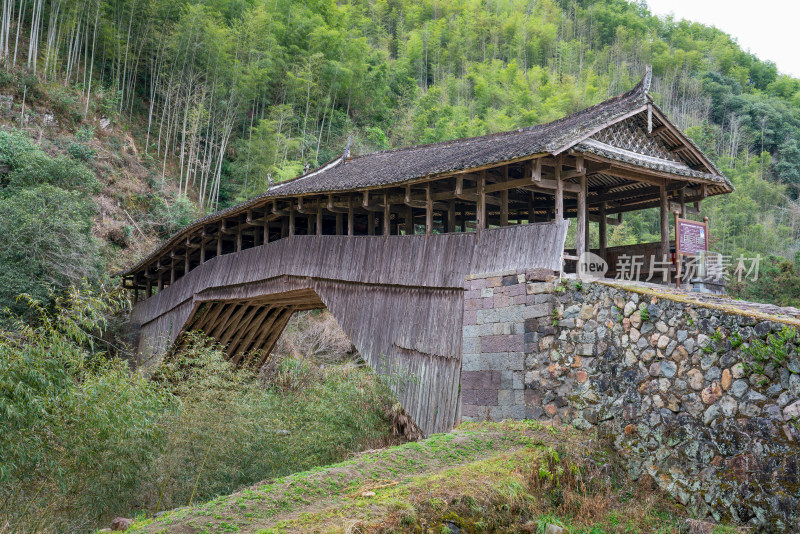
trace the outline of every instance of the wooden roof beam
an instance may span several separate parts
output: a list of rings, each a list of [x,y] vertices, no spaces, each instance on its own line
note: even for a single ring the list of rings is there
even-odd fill
[[[303,197],[297,197],[297,203],[295,207],[297,212],[306,215],[315,215],[320,208],[320,202],[318,201],[314,202],[313,207],[309,207],[308,205],[304,205],[303,201]]]
[[[328,194],[327,199],[326,210],[332,213],[340,213],[345,214],[349,212],[349,201],[346,203],[338,203],[334,202],[332,194]]]
[[[279,200],[275,199],[271,202],[273,203],[272,209],[271,211],[273,215],[282,216],[287,216],[289,215],[289,211],[284,209],[279,209],[278,206],[278,201]]]

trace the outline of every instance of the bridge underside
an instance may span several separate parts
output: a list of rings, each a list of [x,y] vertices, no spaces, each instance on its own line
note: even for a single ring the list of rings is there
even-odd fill
[[[567,226],[563,221],[500,228],[471,233],[424,236],[296,236],[250,249],[213,258],[152,297],[134,306],[133,321],[141,326],[138,348],[142,359],[160,356],[172,345],[183,331],[200,330],[224,344],[227,356],[238,364],[260,364],[266,358],[295,311],[327,307],[370,366],[381,374],[392,376],[391,384],[400,402],[425,435],[449,430],[459,419],[463,313],[463,282],[468,275],[532,268],[559,270]]]

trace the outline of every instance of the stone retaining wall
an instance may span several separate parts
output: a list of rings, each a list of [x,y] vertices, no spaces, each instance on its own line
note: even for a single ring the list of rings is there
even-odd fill
[[[503,273],[466,280],[462,376],[462,415],[464,420],[518,418],[554,419],[582,428],[595,428],[610,436],[616,448],[626,458],[633,477],[648,475],[696,514],[760,525],[773,532],[800,532],[800,433],[795,419],[800,415],[800,358],[794,348],[783,365],[766,365],[763,376],[752,371],[747,341],[777,333],[787,324],[713,308],[597,282],[554,281],[551,272]]]

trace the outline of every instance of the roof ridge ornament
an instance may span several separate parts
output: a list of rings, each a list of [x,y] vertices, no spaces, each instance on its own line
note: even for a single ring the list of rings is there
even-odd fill
[[[648,64],[646,67],[646,72],[642,82],[644,92],[649,93],[651,85],[652,77],[652,66]]]
[[[342,161],[343,163],[350,158],[350,151],[352,140],[352,134],[349,134],[347,144],[344,150],[342,157]]]

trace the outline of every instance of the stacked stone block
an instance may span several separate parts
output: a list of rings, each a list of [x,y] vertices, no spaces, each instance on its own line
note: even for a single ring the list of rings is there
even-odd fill
[[[466,281],[462,370],[462,417],[467,420],[498,420],[506,418],[522,419],[526,417],[525,382],[525,357],[530,337],[529,327],[541,318],[546,318],[552,315],[553,303],[537,294],[528,294],[526,273],[512,271],[472,278]]]
[[[771,532],[800,532],[800,422],[800,356],[794,348],[784,365],[767,365],[761,375],[753,373],[746,342],[766,338],[787,325],[781,320],[763,320],[718,308],[701,306],[601,283],[559,283],[545,272],[514,272],[467,280],[465,307],[464,348],[462,379],[463,419],[535,418],[558,421],[582,428],[602,430],[625,458],[634,477],[649,476],[697,514],[768,526]]]

